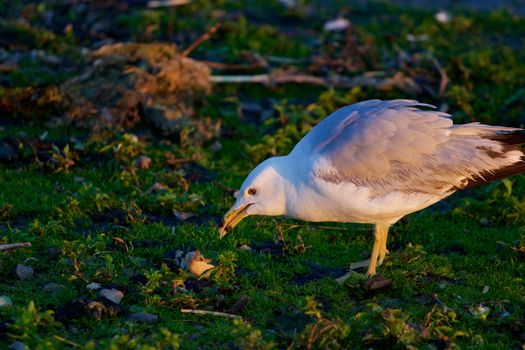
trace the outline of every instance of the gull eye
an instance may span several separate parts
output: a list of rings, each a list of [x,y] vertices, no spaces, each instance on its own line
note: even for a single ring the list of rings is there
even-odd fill
[[[255,188],[252,188],[248,189],[247,193],[250,195],[254,195],[258,192],[257,191]]]

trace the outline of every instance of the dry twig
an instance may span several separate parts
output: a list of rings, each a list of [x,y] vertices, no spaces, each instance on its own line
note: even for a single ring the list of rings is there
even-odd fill
[[[4,244],[0,245],[0,252],[5,251],[7,251],[21,248],[26,247],[30,247],[31,245],[31,243],[29,242],[26,242],[22,243]]]
[[[198,157],[190,157],[186,158],[170,158],[166,159],[165,164],[171,166],[172,166],[191,163],[195,162],[201,158]]]
[[[220,22],[219,22],[215,24],[202,35],[192,44],[182,52],[182,56],[187,56],[192,52],[200,45],[205,41],[207,40],[220,28],[221,24]]]
[[[413,79],[400,72],[391,77],[385,77],[384,72],[367,72],[357,76],[349,77],[334,75],[326,78],[304,74],[294,74],[277,71],[269,74],[249,75],[217,75],[209,77],[212,83],[256,83],[268,85],[287,84],[310,84],[338,88],[349,88],[357,86],[364,87],[371,87],[380,90],[388,90],[396,88],[410,94],[415,94],[421,92],[421,89]]]
[[[443,96],[444,93],[448,85],[449,81],[448,75],[446,73],[436,58],[432,58],[432,61],[435,67],[440,75],[441,80],[440,81],[439,88],[438,90],[439,96]]]
[[[212,311],[195,309],[181,309],[180,312],[183,313],[188,313],[202,315],[209,315],[223,317],[238,319],[239,319],[243,318],[241,316],[228,313]]]

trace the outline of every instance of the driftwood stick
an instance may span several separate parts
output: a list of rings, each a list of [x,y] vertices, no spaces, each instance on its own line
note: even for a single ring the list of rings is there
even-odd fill
[[[191,157],[187,158],[181,158],[167,159],[165,162],[166,165],[170,165],[171,166],[183,164],[192,163],[200,159],[201,158],[194,157]]]
[[[327,81],[323,78],[310,75],[298,74],[282,75],[261,74],[257,75],[218,75],[210,77],[210,81],[214,83],[258,83],[268,85],[290,83],[302,83],[320,85],[327,85]]]
[[[391,77],[385,76],[384,72],[367,72],[357,76],[351,77],[333,75],[326,78],[311,75],[280,72],[274,72],[269,74],[247,75],[215,75],[210,77],[211,83],[256,83],[268,85],[284,84],[288,83],[293,84],[308,84],[339,88],[349,88],[357,86],[364,87],[371,87],[380,90],[388,90],[396,88],[408,93],[415,93],[420,92],[420,88],[414,80],[400,72]]]
[[[195,309],[181,309],[180,312],[184,313],[188,313],[202,315],[209,315],[223,317],[238,319],[239,319],[243,318],[241,316],[228,313],[212,311]]]
[[[192,1],[188,0],[152,0],[147,3],[147,7],[150,8],[172,7],[174,7],[186,5],[190,3]]]
[[[192,44],[182,52],[182,56],[187,56],[192,52],[200,45],[205,41],[207,40],[220,28],[221,24],[220,22],[219,22],[215,24],[202,35]]]
[[[31,245],[31,243],[29,242],[25,242],[23,243],[4,244],[1,244],[0,247],[0,252],[5,251],[7,251],[21,248],[26,247],[30,247]]]

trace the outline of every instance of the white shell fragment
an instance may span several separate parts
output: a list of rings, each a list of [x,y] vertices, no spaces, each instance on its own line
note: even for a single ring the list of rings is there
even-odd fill
[[[452,17],[450,13],[444,10],[441,10],[435,14],[435,18],[438,22],[443,23],[449,23],[452,19]]]
[[[216,266],[210,264],[211,260],[204,257],[198,250],[185,253],[179,250],[175,255],[175,262],[180,268],[188,271],[194,275],[203,278],[209,278],[211,270]]]
[[[210,278],[210,270],[216,266],[209,264],[212,261],[203,257],[199,251],[195,251],[187,254],[185,258],[185,261],[189,271],[193,274],[200,277],[206,278]]]
[[[324,25],[323,29],[326,31],[343,31],[347,29],[350,25],[350,21],[346,19],[342,18],[338,18],[333,20],[327,21]]]
[[[93,282],[89,283],[86,287],[87,289],[92,290],[97,290],[101,289],[101,285],[98,283]]]

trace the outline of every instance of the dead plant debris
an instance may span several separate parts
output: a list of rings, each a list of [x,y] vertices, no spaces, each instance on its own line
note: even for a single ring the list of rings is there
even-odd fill
[[[158,43],[147,44],[137,43],[117,43],[103,46],[90,53],[90,65],[76,77],[65,82],[60,88],[61,93],[66,96],[69,102],[63,121],[92,129],[107,128],[116,128],[125,129],[133,126],[142,121],[150,121],[167,134],[178,133],[190,127],[190,132],[197,141],[206,141],[217,136],[220,128],[220,121],[214,121],[207,117],[195,117],[194,112],[194,105],[210,92],[210,69],[204,64],[186,57],[178,52],[175,45]]]

